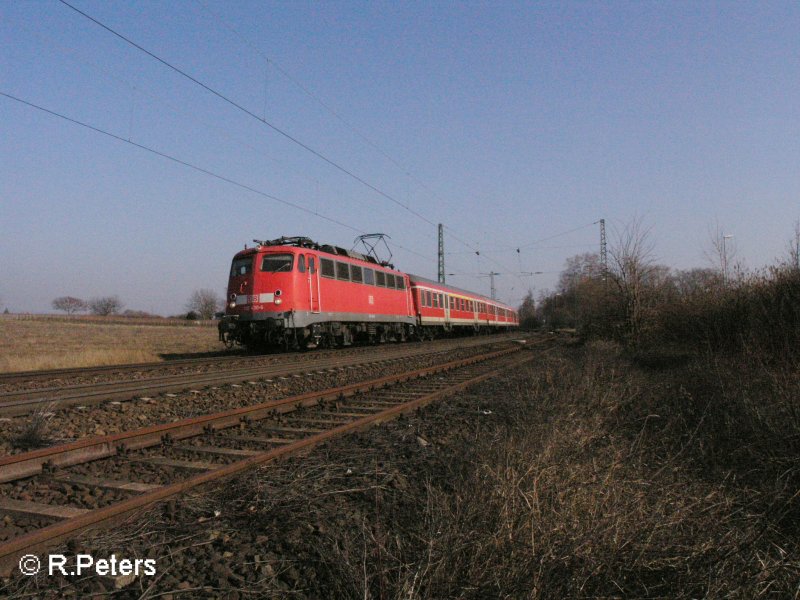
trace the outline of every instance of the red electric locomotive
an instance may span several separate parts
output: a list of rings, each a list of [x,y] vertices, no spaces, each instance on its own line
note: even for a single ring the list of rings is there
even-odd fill
[[[283,237],[272,241],[256,241],[256,246],[237,253],[232,262],[227,294],[226,314],[220,323],[220,339],[229,344],[237,343],[253,348],[304,348],[348,345],[357,342],[402,341],[415,338],[434,337],[444,332],[465,329],[472,331],[505,328],[516,325],[516,314],[509,307],[475,294],[402,273],[372,257],[338,247],[318,244],[305,237]]]

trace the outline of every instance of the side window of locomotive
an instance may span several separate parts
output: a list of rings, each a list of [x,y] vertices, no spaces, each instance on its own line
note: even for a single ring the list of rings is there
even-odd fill
[[[406,289],[405,288],[405,282],[403,277],[401,276],[397,276],[396,279],[396,284],[397,289],[402,290]]]
[[[350,277],[349,268],[349,264],[347,263],[336,261],[336,278],[345,281],[349,281]]]
[[[363,272],[362,267],[354,265],[350,265],[351,279],[352,281],[358,283],[363,283]]]
[[[251,257],[247,257],[243,258],[235,259],[232,263],[230,277],[246,275],[252,272],[253,258]]]
[[[293,255],[289,254],[264,254],[261,265],[261,272],[267,272],[274,273],[291,271],[293,264]]]
[[[375,285],[375,271],[371,269],[365,268],[362,270],[364,271],[363,275],[364,283],[370,285]]]
[[[316,272],[315,267],[315,259],[313,256],[309,256],[308,259],[308,270],[310,274],[314,274]]]
[[[304,273],[306,270],[306,266],[305,255],[301,254],[298,257],[298,272]]]
[[[320,272],[323,277],[335,278],[335,274],[334,261],[328,259],[320,258]]]
[[[376,285],[378,286],[385,287],[386,285],[386,277],[384,272],[380,271],[376,271],[375,273],[376,277]]]
[[[392,274],[387,273],[386,276],[386,287],[391,289],[395,288],[395,276]]]

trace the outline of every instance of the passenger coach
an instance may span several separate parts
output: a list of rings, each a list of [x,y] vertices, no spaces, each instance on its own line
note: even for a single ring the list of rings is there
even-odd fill
[[[518,326],[518,319],[516,311],[506,305],[477,294],[410,274],[412,294],[417,311],[418,322],[425,332],[435,334],[437,330],[450,331],[469,330],[478,334],[500,329],[507,329]]]

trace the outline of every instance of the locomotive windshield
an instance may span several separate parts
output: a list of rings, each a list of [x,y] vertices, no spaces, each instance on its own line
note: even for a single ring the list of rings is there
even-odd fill
[[[246,257],[233,260],[230,276],[232,277],[236,276],[240,276],[249,274],[252,270],[253,258],[251,257]]]
[[[293,260],[293,254],[267,254],[263,256],[261,267],[261,271],[273,273],[282,272],[287,272],[292,270]]]

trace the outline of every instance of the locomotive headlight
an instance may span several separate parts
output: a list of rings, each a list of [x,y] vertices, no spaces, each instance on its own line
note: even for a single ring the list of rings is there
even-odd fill
[[[274,302],[276,305],[280,305],[282,303],[282,299],[278,298],[276,298]]]
[[[230,302],[228,306],[231,308],[235,308],[236,307],[236,303],[234,302]]]

